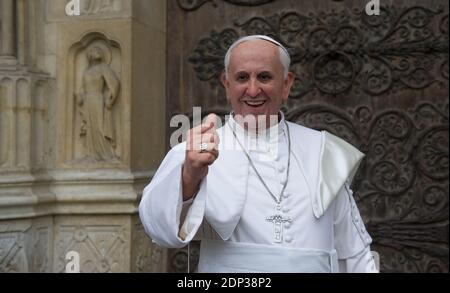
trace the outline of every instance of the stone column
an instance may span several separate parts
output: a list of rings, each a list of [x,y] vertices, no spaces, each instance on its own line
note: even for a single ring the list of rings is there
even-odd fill
[[[15,18],[14,4],[13,0],[1,0],[1,14],[2,12],[1,21],[1,48],[0,55],[3,59],[4,57],[8,58],[12,58],[15,53],[15,37],[14,16]]]

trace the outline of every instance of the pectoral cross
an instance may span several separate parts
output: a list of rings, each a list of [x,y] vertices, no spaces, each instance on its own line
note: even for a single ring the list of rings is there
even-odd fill
[[[274,227],[274,242],[277,243],[281,243],[283,238],[283,224],[288,222],[291,223],[293,219],[289,218],[283,218],[283,216],[279,214],[278,214],[266,218],[266,221],[271,222],[273,223]]]

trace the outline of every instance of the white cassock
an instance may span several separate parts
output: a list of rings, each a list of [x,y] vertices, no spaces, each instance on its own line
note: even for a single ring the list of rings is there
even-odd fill
[[[345,141],[324,131],[320,132],[288,122],[291,141],[291,158],[289,178],[279,206],[261,182],[241,147],[236,141],[232,129],[250,156],[258,172],[274,195],[278,197],[286,180],[288,156],[287,128],[284,119],[261,139],[247,132],[231,117],[226,125],[217,130],[220,138],[219,157],[209,169],[194,200],[183,202],[181,174],[185,156],[185,143],[179,144],[168,153],[151,182],[144,190],[139,209],[141,219],[146,231],[157,245],[172,248],[185,247],[196,235],[201,239],[200,256],[198,271],[205,272],[377,272],[369,246],[372,240],[367,232],[352,195],[349,185],[364,155]]]

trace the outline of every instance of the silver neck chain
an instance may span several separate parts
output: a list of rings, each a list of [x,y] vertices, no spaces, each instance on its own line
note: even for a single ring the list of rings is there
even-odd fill
[[[257,170],[249,154],[244,147],[242,143],[241,143],[231,125],[229,123],[229,126],[235,138],[238,142],[240,146],[245,154],[251,166],[255,172],[257,176],[265,188],[274,199],[277,204],[277,206],[280,206],[282,200],[282,196],[286,188],[288,181],[290,168],[291,154],[291,144],[290,131],[289,126],[285,120],[284,122],[286,126],[288,141],[288,156],[287,169],[286,180],[284,184],[279,197],[276,197],[271,191]]]

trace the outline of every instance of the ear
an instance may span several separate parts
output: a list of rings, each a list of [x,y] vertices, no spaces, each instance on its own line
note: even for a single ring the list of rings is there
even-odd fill
[[[229,86],[229,81],[227,79],[226,74],[224,69],[221,74],[220,81],[221,79],[221,82],[225,89],[226,93],[228,92]],[[226,96],[227,100],[229,100],[228,95],[227,93]]]
[[[220,79],[222,84],[225,88],[226,89],[228,89],[229,83],[226,77],[226,74],[224,69],[221,74],[221,75]]]
[[[295,80],[295,74],[291,72],[289,72],[286,79],[285,80],[283,86],[283,94],[282,98],[285,103],[288,100],[290,93],[291,88]]]

